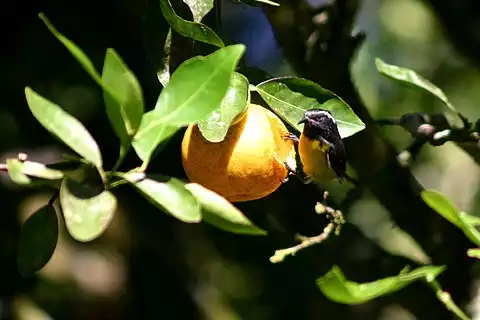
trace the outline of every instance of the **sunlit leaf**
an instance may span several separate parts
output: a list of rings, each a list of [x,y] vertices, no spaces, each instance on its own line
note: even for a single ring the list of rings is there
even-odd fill
[[[78,183],[68,178],[63,181],[60,191],[60,202],[67,229],[71,236],[78,241],[85,242],[91,241],[101,235],[108,226],[114,215],[117,207],[117,199],[112,193],[106,190],[98,190],[88,185]]]
[[[163,56],[161,64],[161,66],[157,72],[157,76],[161,84],[165,87],[168,82],[169,82],[170,78],[170,67],[171,53],[172,31],[170,27],[166,37],[163,49]]]
[[[20,160],[16,159],[7,159],[6,162],[7,171],[11,180],[15,183],[19,185],[28,185],[32,183],[31,179],[23,172],[23,168],[22,163]]]
[[[121,176],[132,184],[156,206],[167,213],[184,222],[191,223],[197,223],[201,221],[201,216],[200,205],[192,193],[185,188],[185,183],[175,178],[156,175],[148,175],[138,172],[130,172]]]
[[[203,119],[209,115],[212,111],[219,108],[228,89],[235,68],[245,49],[245,45],[233,45],[220,49],[205,57],[196,57],[186,61],[180,65],[171,77],[168,83],[161,92],[155,108],[155,119],[173,126],[180,126],[189,124]]]
[[[17,251],[17,262],[20,273],[24,276],[28,276],[41,269],[50,259],[56,247],[58,236],[58,225],[57,216],[55,210],[51,204],[43,207],[29,217],[22,227]]]
[[[47,180],[57,180],[62,179],[64,175],[62,171],[56,170],[49,168],[43,164],[35,162],[27,161],[21,161],[17,159],[7,159],[6,162],[7,169],[10,177],[15,183],[22,185],[28,185],[32,183],[31,177]]]
[[[421,196],[425,203],[447,220],[451,223],[455,225],[462,230],[466,237],[467,237],[474,243],[480,247],[480,232],[475,228],[474,224],[469,223],[468,219],[465,219],[465,214],[459,211],[451,201],[444,195],[437,191],[433,190],[425,190],[421,192]]]
[[[183,2],[187,4],[192,12],[193,16],[195,22],[200,22],[207,13],[212,9],[214,5],[214,1],[212,0],[183,0]]]
[[[303,117],[305,111],[318,108],[330,111],[336,119],[338,128],[342,137],[345,138],[365,129],[364,123],[360,120],[346,103],[332,92],[309,80],[301,78],[291,77],[283,77],[268,80],[256,86],[256,90],[271,108],[277,114],[297,130],[302,131],[301,127],[298,123]]]
[[[171,4],[169,0],[159,0],[162,12],[165,18],[171,26],[173,30],[185,37],[191,38],[195,40],[211,44],[220,47],[224,47],[224,43],[216,33],[207,26],[203,24],[195,22],[188,21],[178,16],[173,9]]]
[[[212,191],[196,183],[190,183],[186,185],[186,189],[192,193],[200,203],[202,210],[202,216],[204,221],[220,229],[234,233],[240,234],[257,235],[264,235],[267,233],[256,226],[239,210],[223,197]]]
[[[121,153],[123,154],[129,149],[131,141],[139,126],[143,115],[144,105],[142,91],[139,82],[118,54],[112,49],[108,49],[105,58],[102,75],[103,84],[109,88],[109,91],[114,93],[117,98],[113,98],[108,92],[104,91],[104,98],[107,114],[114,130],[121,142],[122,149]]]
[[[231,124],[246,108],[250,99],[249,92],[250,94],[248,80],[242,75],[235,72],[232,77],[230,86],[221,104],[219,109],[214,110],[207,118],[198,122],[198,126],[203,137],[210,142],[222,142]]]
[[[462,218],[467,224],[475,226],[479,226],[480,224],[480,217],[471,215],[464,212],[460,212],[459,214]]]
[[[478,259],[480,259],[480,248],[473,248],[475,249],[470,249],[467,251],[467,255],[470,257]]]
[[[359,283],[347,280],[338,266],[334,266],[329,272],[317,280],[317,284],[323,294],[333,301],[345,304],[360,304],[375,298],[396,292],[415,281],[422,280],[429,282],[434,280],[446,268],[442,266],[426,266],[418,268],[410,272],[401,272],[398,276],[389,277],[366,283]]]
[[[144,162],[145,167],[151,159],[154,152],[160,144],[166,141],[179,130],[179,126],[172,126],[157,120],[157,117],[152,110],[144,115],[139,129],[133,140],[132,145],[140,159]]]
[[[42,126],[62,141],[74,151],[99,168],[102,168],[102,158],[98,146],[93,138],[83,125],[75,118],[66,112],[59,106],[41,96],[30,88],[26,86],[25,93],[28,105],[35,118],[39,121]]]
[[[375,62],[378,71],[382,74],[392,79],[411,86],[415,88],[423,90],[433,95],[443,102],[444,102],[447,107],[456,113],[456,109],[455,108],[448,99],[444,92],[439,88],[429,81],[421,76],[411,69],[399,67],[394,65],[387,64],[382,59],[376,58]]]

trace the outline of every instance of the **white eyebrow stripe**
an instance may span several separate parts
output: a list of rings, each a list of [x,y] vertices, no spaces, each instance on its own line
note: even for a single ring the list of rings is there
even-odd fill
[[[335,124],[336,122],[336,120],[329,112],[325,111],[320,111],[319,113],[323,114],[324,115],[331,119]]]

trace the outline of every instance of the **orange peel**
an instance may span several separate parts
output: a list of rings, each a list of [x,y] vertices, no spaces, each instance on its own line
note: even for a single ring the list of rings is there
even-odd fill
[[[286,164],[294,171],[296,167],[294,142],[284,137],[288,134],[288,130],[282,121],[273,113],[260,105],[250,104],[245,113],[238,122],[230,127],[225,138],[222,142],[214,143],[210,142],[203,137],[197,125],[193,124],[187,128],[182,143],[182,163],[189,180],[200,184],[216,192],[232,202],[239,202],[260,199],[272,193],[285,181],[289,173]]]

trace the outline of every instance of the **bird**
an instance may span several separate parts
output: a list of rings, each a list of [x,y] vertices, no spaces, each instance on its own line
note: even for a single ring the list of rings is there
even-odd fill
[[[346,151],[340,134],[338,129],[336,120],[330,111],[322,109],[310,109],[305,112],[303,117],[298,124],[305,124],[299,139],[291,132],[288,138],[295,141],[298,145],[298,151],[304,174],[306,183],[310,182],[321,183],[336,180],[351,179],[346,173]]]

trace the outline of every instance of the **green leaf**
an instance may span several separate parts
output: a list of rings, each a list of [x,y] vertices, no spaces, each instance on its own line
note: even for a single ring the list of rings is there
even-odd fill
[[[180,65],[171,77],[171,79],[162,91],[158,99],[155,109],[156,120],[166,123],[173,126],[180,126],[189,124],[203,119],[207,116],[214,110],[219,108],[227,92],[235,68],[245,49],[245,45],[233,45],[220,49],[205,57],[196,57],[188,60]]]
[[[50,259],[54,252],[57,243],[58,235],[58,225],[57,216],[52,205],[48,205],[43,207],[29,217],[22,227],[17,251],[17,263],[20,274],[26,277],[41,269]]]
[[[338,266],[335,266],[322,277],[317,280],[317,284],[323,294],[333,301],[345,304],[360,304],[375,298],[396,292],[413,282],[419,280],[423,280],[430,282],[434,280],[446,268],[442,266],[426,266],[418,268],[410,272],[402,272],[396,276],[384,278],[373,282],[363,283],[359,283],[347,280]]]
[[[224,139],[231,124],[245,111],[250,99],[249,83],[247,78],[240,74],[235,72],[232,77],[228,90],[221,104],[219,109],[215,110],[205,119],[198,122],[199,129],[204,138],[211,142],[220,142]]]
[[[109,224],[113,217],[117,207],[117,199],[111,192],[104,190],[97,190],[91,186],[79,183],[67,178],[64,180],[60,189],[60,202],[65,221],[66,227],[71,236],[77,241],[86,242],[93,240],[102,234]]]
[[[244,216],[242,212],[235,207],[226,199],[214,192],[196,183],[190,183],[185,186],[196,198],[201,205],[203,220],[208,223],[218,228],[232,233],[252,235],[266,235],[266,231],[263,230],[254,225],[249,219]]]
[[[469,220],[465,218],[465,213],[460,212],[450,200],[444,195],[437,191],[433,190],[425,190],[421,192],[421,196],[425,203],[447,220],[451,223],[457,226],[465,235],[471,241],[480,247],[480,233],[476,229],[474,224],[469,223]]]
[[[102,85],[101,77],[98,73],[93,64],[85,53],[77,46],[70,40],[59,32],[51,23],[43,13],[40,13],[39,16],[44,23],[50,31],[70,52],[74,57],[98,84]]]
[[[9,176],[11,180],[15,183],[19,185],[28,185],[32,183],[31,179],[23,172],[23,166],[21,161],[17,159],[7,159],[6,161],[6,165]]]
[[[214,5],[214,1],[212,0],[183,0],[183,2],[187,4],[192,12],[193,16],[195,22],[200,22],[207,13],[212,9]]]
[[[63,110],[62,108],[38,94],[30,88],[26,86],[25,93],[28,105],[35,118],[39,121],[42,126],[57,137],[77,153],[93,164],[98,168],[102,168],[102,158],[98,147],[94,139],[82,124],[75,118]]]
[[[179,126],[172,126],[159,121],[152,110],[144,115],[139,129],[133,140],[132,145],[140,159],[144,162],[144,167],[146,167],[150,160],[154,152],[161,143],[166,141],[179,130]]]
[[[198,41],[203,42],[214,45],[220,47],[224,47],[224,43],[216,33],[207,26],[203,24],[195,22],[188,21],[178,16],[173,9],[171,4],[169,0],[159,0],[161,9],[164,16],[174,31],[175,31],[185,37],[188,37]]]
[[[171,54],[172,32],[170,27],[165,40],[163,51],[162,65],[161,66],[157,72],[157,76],[159,80],[159,81],[162,85],[164,88],[166,86],[170,79],[170,66]]]
[[[460,215],[467,224],[475,226],[479,226],[480,224],[480,217],[468,214],[464,212],[459,212]]]
[[[58,180],[62,179],[64,175],[62,171],[57,170],[49,168],[43,164],[35,162],[27,161],[21,161],[17,159],[7,159],[6,162],[7,169],[11,179],[16,183],[20,185],[28,185],[32,183],[31,177],[47,180]]]
[[[423,90],[433,95],[440,100],[451,110],[456,113],[458,113],[453,105],[452,105],[443,91],[432,83],[418,74],[414,71],[407,68],[403,68],[385,63],[384,61],[377,57],[375,61],[378,72],[392,79],[397,81],[411,86],[415,88]]]
[[[162,210],[170,214],[181,221],[189,223],[197,223],[201,221],[201,216],[200,205],[192,193],[185,188],[185,183],[173,177],[165,177],[157,175],[146,175],[140,172],[132,172],[120,175],[133,185],[155,205]]]
[[[108,49],[105,58],[102,75],[103,84],[109,88],[109,91],[114,93],[117,98],[113,98],[108,92],[104,91],[104,98],[107,114],[114,130],[121,141],[121,154],[124,154],[129,148],[132,139],[140,125],[144,109],[144,105],[142,91],[139,83],[137,79],[114,49]]]
[[[337,121],[337,126],[343,139],[365,129],[364,123],[360,120],[346,103],[332,92],[309,80],[301,78],[291,77],[283,77],[281,78],[274,78],[264,82],[256,86],[256,90],[270,107],[277,114],[297,130],[302,131],[301,127],[298,123],[303,116],[305,111],[318,108],[330,111]]]
[[[470,257],[478,259],[480,259],[480,248],[473,248],[475,249],[470,249],[467,251],[467,255]]]

